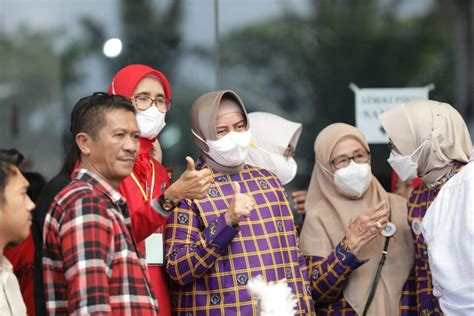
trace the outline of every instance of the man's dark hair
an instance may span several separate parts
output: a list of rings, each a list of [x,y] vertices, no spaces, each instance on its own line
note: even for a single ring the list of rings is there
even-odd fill
[[[12,167],[14,166],[18,167],[23,160],[23,156],[20,152],[15,149],[0,149],[0,204],[4,204],[4,191],[10,177],[11,176],[16,174],[16,170]]]
[[[71,115],[70,130],[72,137],[72,146],[71,151],[67,156],[61,171],[72,172],[75,163],[80,157],[80,151],[75,142],[75,138],[78,133],[84,132],[95,138],[100,130],[105,124],[105,114],[113,110],[123,110],[131,112],[135,114],[136,112],[134,107],[130,100],[122,96],[109,94],[102,92],[97,92],[89,96],[85,97],[79,100],[74,107]]]

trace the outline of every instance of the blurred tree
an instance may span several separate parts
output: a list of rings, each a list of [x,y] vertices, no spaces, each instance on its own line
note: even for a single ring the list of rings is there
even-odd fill
[[[174,80],[176,68],[184,50],[180,45],[182,41],[181,26],[183,15],[183,0],[170,1],[168,6],[158,6],[151,1],[143,0],[121,0],[121,6],[122,34],[123,50],[120,56],[114,59],[106,59],[110,79],[121,68],[127,65],[136,63],[145,64],[162,71],[168,79],[172,87],[173,95],[172,109],[166,115],[167,126],[159,137],[163,150],[163,162],[165,166],[173,168],[178,172],[185,167],[184,156],[190,154],[190,148],[193,148],[190,137],[182,137],[182,131],[189,131],[189,122],[188,118],[189,108],[195,95],[190,95],[189,90],[177,89]]]
[[[178,49],[182,39],[180,28],[183,13],[182,6],[182,0],[170,1],[168,8],[154,6],[152,1],[144,0],[121,0],[121,7],[122,35],[123,49],[122,54],[118,57],[114,59],[110,59],[109,64],[110,75],[112,76],[121,68],[129,64],[139,63],[148,65],[161,70],[169,79],[173,76],[173,72],[180,55]]]
[[[440,0],[440,5],[446,9],[452,17],[455,28],[454,36],[452,38],[452,45],[454,52],[455,65],[454,72],[454,103],[465,118],[470,118],[474,125],[474,1],[456,0]]]
[[[296,185],[307,185],[313,162],[313,144],[315,136],[327,124],[338,121],[354,124],[354,95],[347,87],[351,81],[362,87],[390,87],[423,86],[432,82],[437,86],[431,98],[450,101],[453,96],[452,70],[453,66],[453,56],[450,44],[453,31],[452,19],[443,12],[441,7],[436,1],[420,16],[407,15],[402,9],[403,1],[376,1],[312,0],[311,10],[303,15],[294,13],[290,8],[284,15],[237,30],[224,37],[221,42],[223,70],[223,86],[238,86],[250,110],[272,111],[304,124],[303,134],[297,149],[298,162],[304,176],[297,179]],[[375,163],[372,170],[381,177],[388,177],[389,167],[385,161],[389,151],[377,144],[373,149]]]
[[[21,105],[23,111],[29,112],[39,103],[53,99],[57,92],[59,85],[59,79],[57,75],[59,68],[56,55],[53,48],[52,42],[54,35],[53,33],[40,33],[32,31],[24,27],[20,27],[14,34],[7,34],[0,31],[0,67],[2,75],[0,78],[0,98],[3,107],[14,103]]]
[[[77,66],[92,50],[92,40],[86,35],[91,34],[90,30],[97,27],[92,21],[84,21],[86,36],[80,40],[72,39],[70,43],[66,43],[62,50],[57,44],[64,32],[54,31],[45,32],[21,27],[17,31],[6,33],[0,31],[0,94],[1,118],[0,131],[3,136],[0,142],[0,146],[14,146],[20,150],[28,157],[34,157],[39,166],[35,166],[45,174],[50,176],[58,170],[62,160],[61,139],[65,125],[69,121],[65,117],[65,110],[70,102],[68,98],[68,89],[81,81],[83,74]]]
[[[1,146],[10,146],[13,141],[23,152],[41,162],[39,168],[46,174],[50,176],[58,170],[62,161],[62,154],[70,145],[71,141],[68,130],[70,110],[78,97],[78,86],[86,77],[89,63],[94,60],[104,65],[108,74],[105,78],[111,78],[119,68],[131,63],[143,63],[162,70],[171,81],[179,57],[178,48],[181,41],[180,26],[182,15],[182,0],[171,1],[166,8],[158,7],[152,1],[142,0],[121,0],[120,5],[124,46],[122,54],[117,59],[110,59],[102,56],[102,46],[107,37],[101,21],[96,21],[88,17],[83,17],[80,22],[83,29],[80,38],[71,39],[65,36],[66,31],[56,31],[48,32],[23,28],[7,34],[0,31],[0,97],[2,114],[0,118],[0,130],[5,137],[0,142]],[[183,154],[183,150],[173,151],[175,155]],[[53,159],[43,159],[45,155],[53,155]],[[179,126],[182,120],[176,112]],[[58,146],[62,139],[63,146]],[[103,90],[102,86],[95,90]]]

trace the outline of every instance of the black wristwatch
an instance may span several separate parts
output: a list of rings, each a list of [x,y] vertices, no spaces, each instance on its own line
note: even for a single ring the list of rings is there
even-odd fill
[[[177,205],[174,201],[165,197],[163,193],[159,198],[158,201],[163,210],[167,211],[171,211],[175,209]]]

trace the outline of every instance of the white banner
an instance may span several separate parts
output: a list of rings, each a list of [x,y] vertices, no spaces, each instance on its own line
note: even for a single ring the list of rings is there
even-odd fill
[[[369,144],[382,144],[388,142],[388,137],[378,120],[378,116],[391,108],[403,103],[414,100],[427,99],[431,86],[426,87],[412,88],[374,88],[354,89],[355,95],[355,111],[356,127],[362,131],[366,137]]]

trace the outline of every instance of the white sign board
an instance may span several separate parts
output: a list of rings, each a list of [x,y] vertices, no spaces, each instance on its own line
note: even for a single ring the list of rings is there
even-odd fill
[[[428,99],[429,87],[422,87],[420,88],[363,88],[355,90],[355,105],[356,127],[360,129],[363,132],[367,139],[369,144],[382,144],[388,142],[388,136],[383,129],[378,119],[379,115],[393,107],[412,100]]]

